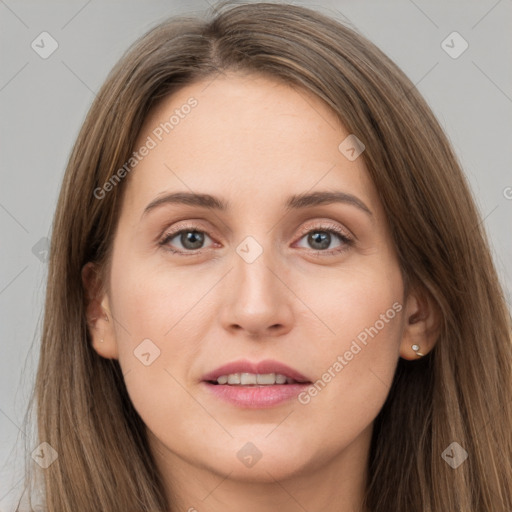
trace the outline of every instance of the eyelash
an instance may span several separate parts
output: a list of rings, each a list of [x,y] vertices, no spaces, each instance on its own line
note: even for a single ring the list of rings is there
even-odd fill
[[[354,240],[348,237],[346,233],[337,226],[333,224],[329,224],[327,225],[317,226],[309,228],[302,232],[299,241],[311,232],[323,232],[337,235],[344,245],[337,249],[323,250],[317,250],[311,249],[315,255],[320,256],[341,254],[354,244]],[[205,250],[203,249],[182,251],[174,249],[168,246],[167,245],[169,241],[178,235],[184,232],[189,232],[193,231],[205,234],[209,236],[207,232],[198,228],[199,226],[191,224],[183,226],[178,230],[166,232],[158,243],[159,246],[172,253],[184,256],[192,256],[200,254]]]

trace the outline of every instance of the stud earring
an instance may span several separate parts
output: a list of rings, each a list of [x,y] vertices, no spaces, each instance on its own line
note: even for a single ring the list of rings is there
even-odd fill
[[[414,352],[415,352],[417,356],[421,357],[425,355],[421,353],[419,351],[420,348],[419,345],[415,344],[414,343],[411,347]]]

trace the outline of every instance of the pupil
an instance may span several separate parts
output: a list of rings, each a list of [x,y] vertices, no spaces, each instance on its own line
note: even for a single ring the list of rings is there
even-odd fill
[[[308,238],[309,243],[313,244],[318,243],[320,244],[320,248],[319,246],[313,248],[320,249],[325,249],[329,247],[330,243],[330,239],[331,237],[329,233],[323,232],[316,232],[309,235]]]
[[[190,231],[182,233],[181,238],[181,242],[185,248],[194,249],[200,248],[204,240],[203,234],[197,231]]]

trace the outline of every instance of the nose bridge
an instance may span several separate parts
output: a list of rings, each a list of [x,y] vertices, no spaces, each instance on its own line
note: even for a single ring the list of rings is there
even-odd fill
[[[265,251],[253,261],[248,261],[239,255],[235,260],[235,270],[236,282],[240,299],[245,298],[255,300],[269,300],[275,293],[276,283],[272,280],[276,278],[269,270],[272,266],[271,260],[276,258],[272,258],[268,251]],[[248,254],[250,254],[253,249],[249,249]]]
[[[251,236],[242,241],[236,249],[235,264],[235,287],[237,291],[238,299],[255,311],[259,309],[263,310],[270,302],[275,301],[279,292],[275,276],[269,269],[275,266],[276,256],[268,247],[272,244],[267,243],[265,248]]]
[[[269,234],[260,236],[258,241],[255,236],[248,236],[236,247],[233,262],[234,267],[231,275],[228,292],[229,296],[224,313],[224,321],[227,327],[234,327],[241,328],[253,334],[262,333],[270,329],[275,330],[279,327],[281,331],[289,328],[292,318],[290,295],[285,285],[277,276],[280,268],[279,255],[272,251],[273,245]]]

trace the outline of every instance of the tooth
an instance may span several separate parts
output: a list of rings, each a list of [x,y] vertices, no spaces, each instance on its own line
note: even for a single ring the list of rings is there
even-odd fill
[[[241,382],[240,377],[240,373],[237,373],[233,374],[229,374],[228,377],[228,384],[240,384]]]
[[[269,385],[273,385],[275,382],[276,378],[276,374],[275,373],[271,373],[269,374],[257,374],[256,376],[256,380],[257,384]]]
[[[240,373],[236,373],[220,376],[217,379],[217,383],[222,385],[224,384],[248,386],[255,385],[263,385],[286,384],[295,383],[295,380],[282,374],[271,373],[265,374],[255,374],[247,372]]]
[[[248,373],[241,373],[240,376],[240,384],[243,385],[252,385],[257,383],[257,381],[256,374]]]

